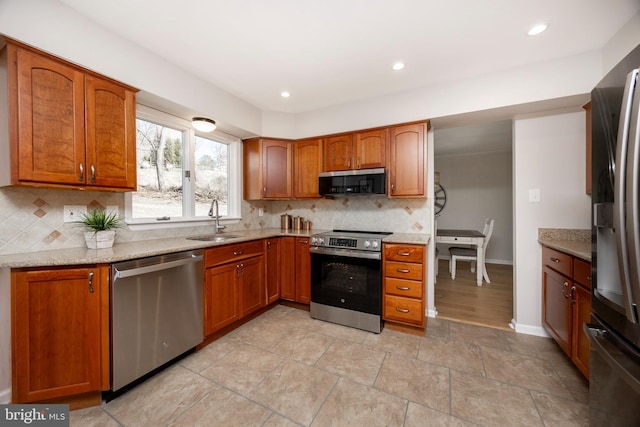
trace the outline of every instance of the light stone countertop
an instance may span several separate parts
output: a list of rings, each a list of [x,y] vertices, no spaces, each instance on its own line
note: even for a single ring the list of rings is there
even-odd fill
[[[82,247],[14,254],[0,255],[0,268],[14,268],[101,264],[178,252],[226,245],[273,237],[296,236],[308,237],[314,234],[321,233],[330,230],[282,230],[277,228],[252,230],[222,233],[239,237],[220,242],[190,240],[186,237],[177,237],[131,242],[117,243],[111,248],[94,250]],[[421,244],[427,245],[431,235],[425,234],[398,233],[385,237],[382,242],[396,243]]]
[[[556,250],[575,256],[591,263],[591,230],[575,229],[539,229],[538,238],[538,242],[543,245]]]

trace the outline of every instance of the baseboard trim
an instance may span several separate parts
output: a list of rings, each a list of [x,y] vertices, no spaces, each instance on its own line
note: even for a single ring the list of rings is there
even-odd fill
[[[11,388],[6,388],[8,389],[0,390],[0,404],[10,404],[11,402]]]
[[[550,337],[543,327],[539,326],[527,325],[515,323],[517,322],[513,318],[509,326],[513,329],[518,333],[543,337]]]

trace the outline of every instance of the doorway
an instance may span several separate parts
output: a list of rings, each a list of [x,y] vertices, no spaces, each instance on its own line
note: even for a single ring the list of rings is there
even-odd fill
[[[470,262],[460,262],[457,269],[456,279],[452,280],[449,271],[449,258],[448,245],[438,244],[439,253],[438,270],[434,291],[438,317],[504,329],[508,329],[513,317],[513,223],[512,120],[504,120],[470,125],[461,124],[455,127],[434,130],[434,171],[438,173],[439,183],[446,194],[446,202],[436,215],[437,227],[443,229],[473,229],[481,231],[486,217],[495,220],[493,235],[486,251],[487,269],[491,282],[478,287],[475,281],[475,273],[470,272]]]

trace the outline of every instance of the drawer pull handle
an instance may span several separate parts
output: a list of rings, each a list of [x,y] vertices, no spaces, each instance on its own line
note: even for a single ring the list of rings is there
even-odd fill
[[[89,274],[88,283],[89,287],[89,291],[90,293],[94,293],[93,281],[94,273],[92,270]]]
[[[410,256],[410,252],[397,252],[397,255],[400,256]]]
[[[555,263],[559,263],[561,261],[557,258],[551,257],[550,260]]]
[[[396,289],[403,291],[408,291],[412,288],[408,287],[400,286],[396,286]]]
[[[234,251],[233,254],[234,255],[236,256],[244,254],[243,253],[242,249],[241,251]]]
[[[402,309],[398,307],[396,307],[396,311],[397,311],[401,313],[405,313],[405,314],[410,312],[410,310],[406,309]]]
[[[400,273],[409,273],[412,271],[409,269],[399,269],[398,267],[397,272]]]

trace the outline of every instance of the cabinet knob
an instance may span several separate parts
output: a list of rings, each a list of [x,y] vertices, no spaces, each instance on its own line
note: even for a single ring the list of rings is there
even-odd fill
[[[563,296],[567,299],[571,296],[570,295],[566,293],[566,289],[567,290],[569,285],[568,282],[565,281],[563,284],[562,292]]]

